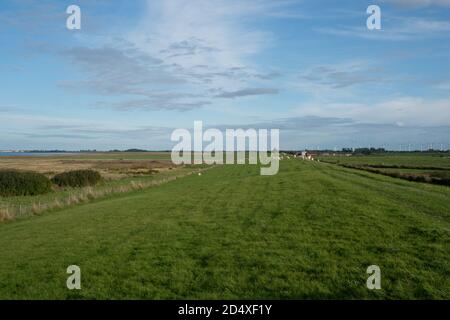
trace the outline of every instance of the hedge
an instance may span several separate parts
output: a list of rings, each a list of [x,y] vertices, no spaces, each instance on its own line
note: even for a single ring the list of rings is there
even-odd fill
[[[24,171],[8,170],[0,170],[0,196],[13,196],[36,195],[47,193],[51,191],[52,187],[50,179],[44,175],[39,173],[33,172]]]
[[[91,170],[75,170],[61,173],[56,175],[52,178],[52,182],[57,185],[61,187],[77,187],[92,186],[96,184],[101,181],[102,177],[97,171]]]

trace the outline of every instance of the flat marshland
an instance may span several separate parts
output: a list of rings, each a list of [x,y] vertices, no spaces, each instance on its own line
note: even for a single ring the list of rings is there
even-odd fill
[[[0,170],[5,169],[11,169],[35,171],[51,176],[64,171],[82,169],[93,169],[98,171],[108,178],[119,178],[145,172],[152,169],[167,169],[175,166],[170,162],[170,154],[166,153],[124,153],[126,152],[118,153],[109,152],[107,153],[86,153],[52,156],[34,157],[30,156],[6,157],[0,157]]]
[[[55,188],[54,192],[35,196],[28,196],[0,197],[0,221],[20,218],[40,213],[49,209],[59,208],[112,194],[121,193],[159,184],[193,172],[193,168],[174,165],[170,160],[170,154],[154,152],[142,153],[109,153],[86,153],[36,157],[0,157],[0,170],[20,170],[36,172],[43,174],[50,178],[57,174],[67,171],[92,169],[99,172],[104,179],[101,184],[94,187],[76,188]]]
[[[0,224],[0,298],[7,299],[133,299],[260,299],[264,298],[307,299],[450,299],[450,189],[446,186],[413,182],[327,163],[291,159],[281,161],[279,174],[272,176],[261,176],[257,165],[225,165],[208,168],[201,175],[191,174],[150,187],[110,196]],[[66,288],[67,267],[74,264],[81,267],[82,289],[70,291]],[[366,268],[371,265],[379,265],[382,275],[381,290],[368,290]],[[194,168],[186,167],[163,171],[142,177],[154,179],[161,175],[183,170],[191,172]],[[113,181],[135,178],[131,176]]]

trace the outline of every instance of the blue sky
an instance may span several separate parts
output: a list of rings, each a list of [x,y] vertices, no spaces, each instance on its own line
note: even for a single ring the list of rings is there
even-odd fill
[[[281,132],[280,144],[282,149],[329,148],[380,146],[395,149],[411,144],[412,148],[450,146],[450,0],[321,1],[305,0],[230,0],[98,1],[3,0],[0,4],[0,149],[94,149],[102,150],[131,148],[170,149],[174,143],[170,141],[170,133],[177,128],[192,128],[194,120],[202,120],[205,126],[221,128],[279,128]],[[66,30],[66,8],[72,4],[80,6],[82,14],[82,30]],[[372,4],[380,5],[382,15],[382,30],[367,30],[367,7]]]

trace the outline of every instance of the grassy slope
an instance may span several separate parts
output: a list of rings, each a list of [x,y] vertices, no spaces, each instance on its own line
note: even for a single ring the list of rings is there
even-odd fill
[[[0,298],[445,298],[450,299],[450,190],[445,187],[413,183],[331,165],[290,160],[281,162],[280,174],[270,177],[261,176],[255,166],[222,166],[208,171],[201,176],[191,176],[154,188],[90,203],[28,219],[0,225]],[[65,289],[66,269],[69,264],[78,264],[82,270],[82,290],[75,292]],[[372,264],[380,265],[382,272],[382,290],[376,292],[365,289],[366,267]]]

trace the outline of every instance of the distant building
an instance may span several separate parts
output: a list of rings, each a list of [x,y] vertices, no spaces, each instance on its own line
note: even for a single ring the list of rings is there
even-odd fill
[[[302,159],[305,160],[309,160],[314,161],[314,160],[317,155],[318,154],[306,151],[302,151],[301,156]]]

